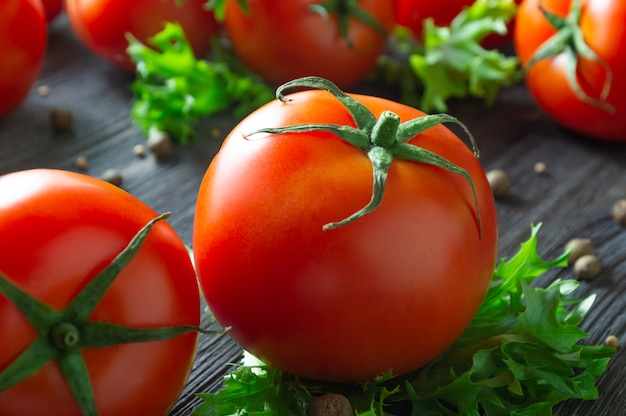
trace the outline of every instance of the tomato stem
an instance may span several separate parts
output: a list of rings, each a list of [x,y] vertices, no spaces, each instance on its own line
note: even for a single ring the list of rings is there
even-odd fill
[[[51,330],[51,340],[53,345],[60,349],[65,349],[76,346],[80,340],[80,334],[78,328],[74,325],[65,321],[54,326]]]
[[[379,119],[364,105],[357,100],[341,91],[336,85],[325,79],[317,77],[305,77],[288,82],[277,88],[276,97],[281,101],[287,103],[292,100],[283,94],[286,89],[297,87],[304,87],[324,90],[332,94],[346,109],[352,117],[356,127],[322,123],[303,124],[276,128],[263,128],[243,135],[247,137],[260,133],[275,134],[300,133],[319,131],[330,132],[356,147],[365,151],[372,164],[373,174],[372,196],[367,205],[343,220],[326,224],[321,228],[328,230],[345,225],[373,211],[380,206],[386,186],[388,169],[395,158],[433,165],[462,176],[470,187],[473,195],[479,239],[483,236],[477,194],[470,174],[463,168],[458,166],[438,155],[408,142],[426,129],[445,122],[452,122],[461,126],[470,138],[474,155],[478,157],[479,153],[475,140],[465,125],[455,118],[447,114],[433,114],[402,122],[398,115],[390,111],[383,111]]]
[[[390,148],[395,143],[397,135],[398,128],[400,124],[400,117],[391,111],[384,111],[372,129],[371,136],[371,144],[384,148]]]

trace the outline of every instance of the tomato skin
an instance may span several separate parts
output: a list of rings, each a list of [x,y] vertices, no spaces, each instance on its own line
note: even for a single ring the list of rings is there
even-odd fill
[[[298,0],[286,1],[264,0],[248,0],[249,14],[245,13],[236,2],[228,0],[224,22],[224,28],[230,39],[234,50],[240,59],[251,69],[271,84],[278,85],[296,78],[313,75],[331,80],[341,88],[346,88],[359,82],[373,69],[380,54],[384,48],[387,37],[364,23],[353,18],[349,20],[348,37],[353,45],[352,49],[339,33],[336,17],[331,14],[330,21],[308,9],[312,5],[323,3],[318,0]],[[378,20],[389,33],[393,29],[394,22],[392,4],[386,0],[361,0],[359,6]]]
[[[0,110],[0,117],[7,115],[21,104],[39,75],[45,52],[47,40],[46,22],[42,5],[40,0],[7,0],[0,3],[0,51],[2,55],[0,62]]]
[[[63,0],[42,0],[42,2],[44,9],[47,22],[51,22],[59,16],[63,10]]]
[[[372,166],[366,154],[331,134],[322,132],[242,137],[255,129],[307,123],[328,123],[355,126],[346,109],[326,92],[306,91],[290,95],[290,103],[274,101],[251,114],[231,132],[205,174],[198,196],[193,236],[194,257],[201,288],[217,321],[232,328],[228,332],[242,347],[280,370],[315,379],[351,382],[369,380],[391,369],[399,375],[419,368],[443,352],[465,329],[482,301],[494,269],[497,241],[495,203],[481,166],[467,147],[444,126],[434,126],[410,141],[435,152],[470,171],[476,187],[482,220],[482,239],[479,239],[473,199],[468,183],[459,176],[432,166],[395,160],[391,167],[382,206],[352,223],[323,232],[322,225],[343,219],[367,204],[372,192]],[[420,111],[380,98],[353,95],[378,117],[386,109],[398,114],[404,121],[424,115]]]
[[[582,101],[576,96],[566,79],[565,56],[562,54],[538,61],[526,74],[526,84],[539,106],[556,121],[567,128],[587,136],[608,141],[626,141],[626,78],[622,74],[626,73],[626,3],[622,1],[609,1],[583,0],[580,24],[585,40],[591,49],[608,64],[613,74],[611,89],[605,101],[616,109],[612,113]],[[540,0],[525,0],[518,9],[517,26],[514,36],[515,49],[522,65],[526,65],[540,45],[555,33],[555,29],[546,21],[538,7]],[[578,81],[583,90],[588,96],[598,99],[602,90],[606,75],[605,71],[599,63],[580,57],[578,67]],[[571,0],[541,0],[541,5],[547,10],[562,16],[566,16],[571,6]]]
[[[144,224],[157,215],[154,211],[128,193],[103,181],[76,173],[42,169],[11,173],[0,177],[0,249],[0,272],[30,294],[55,309],[63,309],[78,291],[116,256]],[[200,313],[199,296],[195,273],[184,245],[170,226],[163,222],[156,224],[141,250],[117,278],[89,319],[138,327],[172,326],[186,324],[198,326]],[[82,349],[90,375],[100,415],[128,416],[141,414],[166,415],[184,387],[195,353],[197,334],[190,333],[180,337],[165,341],[129,344],[99,349]],[[56,415],[71,416],[81,414],[55,363],[51,362],[17,385],[0,393],[0,414],[16,416]],[[12,303],[0,294],[0,372],[35,339],[34,330]]]
[[[456,16],[459,13],[466,7],[470,6],[475,0],[447,0],[444,8],[440,1],[426,0],[398,0],[396,3],[396,11],[395,11],[397,23],[402,26],[409,28],[418,38],[422,38],[423,28],[423,21],[428,18],[432,18],[434,22],[437,26],[448,26]]]
[[[210,49],[210,37],[217,32],[219,27],[214,18],[213,13],[204,9],[205,0],[186,0],[181,6],[172,0],[66,0],[65,7],[68,19],[75,34],[88,48],[109,61],[129,71],[134,71],[135,67],[126,51],[128,44],[125,34],[129,32],[146,45],[149,38],[161,31],[167,21],[178,22],[183,28],[189,42],[197,57],[203,57]]]

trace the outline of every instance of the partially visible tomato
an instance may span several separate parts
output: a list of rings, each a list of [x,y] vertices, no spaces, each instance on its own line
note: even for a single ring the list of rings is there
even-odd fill
[[[460,175],[433,165],[394,158],[390,165],[382,203],[376,210],[337,228],[323,230],[325,224],[344,219],[366,205],[372,196],[372,163],[367,153],[327,131],[249,135],[261,128],[324,123],[355,128],[355,120],[338,100],[325,91],[310,90],[289,95],[287,102],[273,101],[252,113],[230,133],[205,174],[198,194],[192,244],[200,285],[213,314],[222,325],[231,327],[228,333],[248,351],[280,370],[315,379],[350,382],[370,380],[390,370],[399,375],[420,368],[446,350],[466,328],[482,301],[491,280],[497,250],[497,222],[494,199],[481,165],[468,147],[446,127],[438,124],[408,139],[410,144],[427,149],[468,171],[476,190],[476,200],[467,181]],[[378,117],[388,109],[404,122],[425,116],[420,110],[373,96],[350,95]],[[393,141],[395,134],[382,136]]]
[[[526,72],[526,84],[540,107],[561,125],[587,136],[612,141],[626,141],[626,66],[626,2],[619,0],[582,0],[579,19],[573,19],[588,47],[599,59],[592,59],[579,53],[574,61],[568,59],[568,53],[564,51],[537,61]],[[558,32],[548,21],[542,12],[540,6],[549,12],[564,18],[572,11],[573,0],[524,0],[518,11],[517,24],[514,39],[515,49],[522,65],[526,67],[543,43],[552,37]],[[575,63],[575,83],[568,81],[568,74]],[[603,97],[608,75],[612,76],[607,96]],[[581,91],[581,95],[575,92],[576,85]]]
[[[238,57],[250,68],[272,84],[278,85],[295,78],[313,75],[329,79],[341,87],[346,88],[362,80],[374,66],[386,43],[387,33],[392,30],[394,23],[392,4],[387,0],[362,0],[358,2],[339,2],[352,3],[377,21],[381,27],[382,32],[352,15],[345,15],[348,30],[345,37],[340,33],[339,14],[329,13],[327,17],[310,8],[327,2],[316,0],[279,1],[273,0],[248,0],[249,13],[245,12],[236,1],[228,0],[226,8],[224,26]]]
[[[47,40],[46,22],[42,5],[40,0],[4,0],[0,4],[0,117],[4,116],[20,105],[27,95],[38,76],[44,57]]]
[[[416,37],[421,39],[423,31],[423,23],[425,19],[432,18],[436,26],[448,26],[457,15],[466,7],[470,6],[475,0],[447,0],[444,8],[441,1],[435,0],[397,0],[395,13],[397,22],[400,25],[409,28]]]
[[[43,5],[47,21],[50,22],[60,15],[63,10],[63,0],[42,0]]]
[[[204,57],[210,49],[210,37],[219,30],[213,14],[204,8],[206,0],[187,0],[183,2],[172,0],[66,0],[65,5],[67,15],[72,28],[78,37],[88,48],[110,61],[128,70],[134,70],[134,65],[126,52],[128,44],[125,34],[130,32],[143,43],[147,43],[148,39],[163,29],[166,21],[178,22],[184,30],[188,40],[197,57]]]
[[[58,311],[63,310],[90,281],[114,259],[146,223],[158,215],[153,210],[125,191],[101,180],[71,172],[37,169],[6,174],[0,177],[0,273],[30,295]],[[138,253],[119,274],[88,318],[89,322],[115,323],[133,328],[151,328],[184,325],[198,325],[200,314],[199,294],[194,270],[185,246],[172,228],[162,221],[155,225]],[[166,415],[184,387],[195,354],[197,333],[188,333],[168,340],[125,344],[99,348],[79,347],[94,391],[96,410],[102,416]],[[78,416],[82,414],[56,362],[52,361],[18,384],[1,391],[6,382],[4,369],[36,341],[50,342],[51,336],[37,334],[22,312],[0,292],[0,414],[15,416]]]

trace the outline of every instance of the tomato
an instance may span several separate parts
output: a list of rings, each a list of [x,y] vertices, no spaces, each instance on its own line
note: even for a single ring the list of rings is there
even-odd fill
[[[249,13],[245,12],[236,1],[228,1],[225,13],[224,26],[237,56],[250,68],[271,84],[278,85],[295,78],[312,75],[329,79],[341,87],[346,88],[362,80],[373,68],[386,43],[387,33],[393,28],[394,20],[391,3],[387,0],[363,0],[353,3],[379,22],[382,32],[358,19],[353,16],[341,15],[347,19],[348,28],[346,36],[342,36],[339,26],[340,17],[335,13],[329,13],[328,18],[311,10],[311,6],[318,6],[324,2],[317,0],[280,1],[270,0],[248,0]]]
[[[420,39],[423,32],[423,21],[428,18],[432,18],[436,26],[448,26],[457,15],[466,7],[470,6],[475,0],[447,0],[444,8],[440,1],[426,0],[397,0],[395,13],[398,24],[411,29],[412,33]]]
[[[0,117],[4,116],[19,106],[25,98],[38,76],[43,60],[47,41],[46,22],[42,5],[40,0],[7,0],[0,3],[0,51],[3,55],[0,64]]]
[[[30,295],[60,312],[128,244],[131,239],[156,213],[136,198],[111,184],[88,176],[66,171],[35,169],[6,174],[0,178],[0,273]],[[184,325],[198,325],[200,314],[199,293],[193,267],[185,247],[173,229],[163,221],[155,224],[140,250],[120,273],[88,318],[88,322],[114,323],[134,328],[151,328]],[[80,347],[94,394],[98,415],[166,415],[184,387],[195,353],[198,334],[191,332],[168,340],[125,344],[98,348]],[[15,416],[58,415],[69,416],[82,414],[56,363],[50,361],[29,377],[3,391],[4,371],[35,340],[47,340],[48,336],[39,337],[22,312],[0,292],[0,414]],[[79,340],[86,338],[83,331]]]
[[[135,67],[126,52],[128,42],[125,36],[129,31],[141,42],[147,43],[148,39],[163,29],[166,21],[178,22],[183,28],[190,44],[198,57],[203,57],[210,49],[210,37],[217,32],[218,27],[212,12],[204,9],[205,0],[187,0],[183,2],[172,0],[66,0],[65,5],[67,15],[72,28],[79,39],[91,50],[110,61],[128,70],[134,71]]]
[[[409,143],[427,149],[468,171],[477,194],[475,199],[465,178],[434,165],[394,158],[389,167],[386,188],[380,207],[351,222],[329,230],[322,226],[345,218],[367,204],[372,195],[372,163],[367,153],[327,131],[311,131],[249,135],[260,128],[325,123],[355,128],[355,121],[344,105],[325,91],[310,90],[293,93],[286,102],[273,101],[250,114],[229,134],[205,173],[198,195],[193,233],[194,257],[201,288],[215,317],[242,347],[279,370],[320,380],[350,382],[369,380],[392,369],[398,375],[417,369],[441,354],[464,331],[481,303],[492,276],[497,247],[497,220],[492,192],[476,156],[447,128],[439,124],[411,137]],[[373,96],[349,95],[378,117],[387,109],[406,121],[424,117],[424,113],[408,106]]]
[[[41,0],[44,8],[46,19],[49,23],[50,22],[60,15],[63,10],[63,0]]]
[[[527,70],[525,80],[532,95],[540,107],[556,121],[567,128],[590,137],[611,141],[626,141],[626,79],[623,75],[626,69],[626,2],[615,0],[585,0],[580,3],[581,9],[579,19],[575,19],[587,45],[599,59],[594,60],[578,54],[576,61],[576,83],[568,82],[568,66],[575,63],[567,59],[567,52],[562,52],[537,61]],[[515,49],[522,65],[527,66],[541,45],[557,33],[556,29],[548,23],[539,6],[560,17],[567,16],[573,4],[572,0],[525,0],[518,9],[517,26],[514,36]],[[605,90],[608,73],[612,74],[608,95],[604,98],[601,91]],[[575,89],[576,84],[583,94],[576,94]]]

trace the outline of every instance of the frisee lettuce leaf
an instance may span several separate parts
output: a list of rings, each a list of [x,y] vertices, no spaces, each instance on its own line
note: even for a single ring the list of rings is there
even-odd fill
[[[380,57],[378,70],[373,75],[389,84],[399,86],[403,102],[417,107],[426,112],[437,111],[446,112],[450,98],[462,98],[468,96],[484,99],[487,104],[491,104],[502,87],[514,84],[523,78],[517,57],[509,56],[498,50],[485,48],[481,43],[487,36],[497,34],[504,35],[508,32],[507,24],[515,15],[517,8],[514,0],[476,0],[472,5],[462,10],[448,26],[436,26],[432,18],[424,19],[422,41],[417,41],[407,28],[398,27],[394,33],[391,52]]]
[[[243,116],[275,98],[273,90],[242,67],[235,65],[217,41],[213,44],[213,60],[196,59],[181,26],[176,23],[166,23],[163,30],[149,40],[151,47],[145,45],[130,34],[127,35],[129,46],[127,51],[136,64],[136,78],[131,88],[134,94],[131,116],[132,120],[147,135],[154,130],[164,132],[184,144],[195,137],[195,128],[200,119],[229,108],[237,118]]]
[[[568,252],[551,261],[543,260],[537,252],[537,235],[541,224],[531,226],[531,235],[513,258],[502,260],[495,269],[491,285],[484,301],[469,327],[450,349],[424,368],[400,377],[387,373],[370,382],[351,384],[326,383],[301,378],[276,370],[244,352],[244,358],[225,378],[222,389],[215,393],[201,393],[202,404],[193,412],[194,416],[252,415],[305,416],[312,401],[325,393],[339,393],[349,398],[356,414],[360,416],[406,415],[435,416],[471,415],[480,416],[551,415],[554,405],[569,399],[595,400],[598,396],[596,381],[604,372],[616,349],[580,343],[588,335],[578,327],[593,304],[594,295],[583,299],[570,296],[580,283],[575,280],[556,280],[545,288],[530,286],[536,278],[552,269],[567,267]]]

